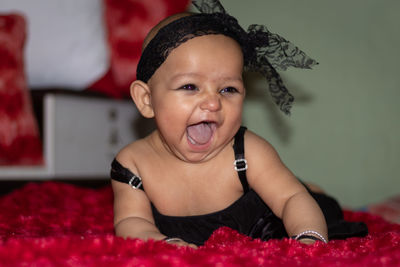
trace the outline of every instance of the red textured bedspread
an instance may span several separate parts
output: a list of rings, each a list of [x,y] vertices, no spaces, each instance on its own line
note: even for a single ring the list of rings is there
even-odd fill
[[[352,221],[363,221],[367,223],[370,233],[367,237],[332,241],[327,244],[319,242],[310,246],[304,245],[292,240],[272,240],[265,242],[253,240],[227,228],[218,229],[203,246],[196,250],[183,247],[179,248],[159,241],[124,240],[113,235],[112,215],[112,194],[110,186],[95,190],[62,183],[45,182],[41,183],[31,183],[0,198],[0,266],[175,266],[400,266],[400,225],[388,223],[379,217],[364,213],[345,211],[345,218]]]

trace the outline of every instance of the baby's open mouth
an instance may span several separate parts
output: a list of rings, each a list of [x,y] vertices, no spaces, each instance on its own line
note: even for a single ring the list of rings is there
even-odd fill
[[[199,122],[201,123],[194,124],[187,127],[187,132],[188,140],[194,145],[203,145],[208,143],[211,139],[216,128],[216,123],[212,122]]]

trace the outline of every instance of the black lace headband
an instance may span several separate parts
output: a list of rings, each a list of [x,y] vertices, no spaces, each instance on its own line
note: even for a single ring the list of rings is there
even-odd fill
[[[285,114],[290,114],[290,108],[295,98],[288,91],[279,75],[275,69],[285,70],[290,66],[298,68],[305,68],[309,69],[317,63],[294,45],[280,36],[269,32],[265,26],[261,25],[250,25],[247,32],[240,26],[235,18],[227,14],[218,0],[192,0],[192,4],[202,13],[183,17],[171,22],[159,30],[155,36],[148,44],[143,52],[137,67],[137,79],[142,81],[147,82],[166,59],[171,51],[188,40],[199,36],[213,34],[222,34],[232,38],[238,42],[242,48],[246,70],[260,73],[266,78],[269,84],[269,90],[275,102]]]

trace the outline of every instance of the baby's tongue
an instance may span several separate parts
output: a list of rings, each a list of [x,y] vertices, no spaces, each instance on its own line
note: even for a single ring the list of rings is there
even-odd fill
[[[195,144],[201,144],[199,145],[205,144],[211,139],[213,132],[212,125],[208,123],[200,123],[198,124],[189,126],[187,129],[188,136],[190,141]]]

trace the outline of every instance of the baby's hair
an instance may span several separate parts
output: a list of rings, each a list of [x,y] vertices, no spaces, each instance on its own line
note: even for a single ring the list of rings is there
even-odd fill
[[[160,29],[172,22],[183,17],[190,16],[195,14],[197,13],[189,12],[181,12],[183,13],[178,13],[170,16],[160,21],[157,25],[152,28],[146,36],[143,42],[142,47],[142,53],[143,51],[151,40],[153,39]]]

